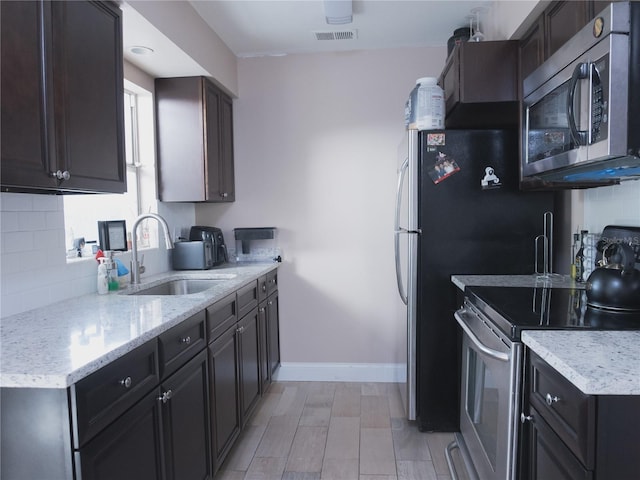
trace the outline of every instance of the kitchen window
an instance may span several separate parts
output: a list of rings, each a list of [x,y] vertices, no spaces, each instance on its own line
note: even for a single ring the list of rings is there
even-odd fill
[[[78,259],[78,248],[83,242],[79,239],[84,239],[84,246],[81,250],[81,257],[92,257],[98,238],[97,222],[101,220],[126,220],[128,235],[137,216],[144,212],[155,211],[156,196],[154,151],[153,146],[154,125],[153,120],[153,99],[151,93],[125,80],[124,108],[125,148],[127,175],[127,192],[123,194],[105,194],[67,195],[63,196],[65,224],[65,243],[68,259]],[[144,220],[137,232],[139,248],[149,248],[157,245],[157,235],[155,229]]]

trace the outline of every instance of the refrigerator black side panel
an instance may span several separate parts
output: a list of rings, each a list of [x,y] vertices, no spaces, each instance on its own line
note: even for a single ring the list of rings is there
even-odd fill
[[[534,270],[534,238],[542,233],[544,212],[553,210],[553,194],[546,192],[520,192],[518,188],[518,137],[516,131],[490,130],[475,131],[451,130],[444,132],[444,145],[427,145],[429,138],[432,143],[441,140],[431,132],[421,132],[419,136],[419,187],[418,191],[420,239],[418,249],[417,354],[417,389],[418,427],[424,431],[459,431],[460,379],[458,327],[453,316],[456,307],[456,289],[449,278],[454,274],[532,274]],[[453,159],[459,170],[434,184],[435,163]],[[482,179],[487,179],[487,189],[482,189]]]

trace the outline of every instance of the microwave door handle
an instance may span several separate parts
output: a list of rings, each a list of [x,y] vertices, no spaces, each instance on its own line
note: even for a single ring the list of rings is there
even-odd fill
[[[579,131],[576,124],[574,106],[575,94],[579,80],[588,78],[589,72],[589,64],[585,63],[579,63],[575,68],[572,74],[569,87],[569,93],[567,97],[567,112],[568,124],[572,138],[577,145],[587,145],[587,135],[586,131]]]

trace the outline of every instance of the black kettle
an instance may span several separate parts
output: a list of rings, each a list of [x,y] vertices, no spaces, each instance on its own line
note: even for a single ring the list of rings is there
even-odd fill
[[[640,311],[640,271],[635,268],[635,256],[631,245],[620,243],[611,243],[604,246],[602,265],[594,270],[587,279],[586,288],[587,303],[592,306],[605,309],[631,311]]]

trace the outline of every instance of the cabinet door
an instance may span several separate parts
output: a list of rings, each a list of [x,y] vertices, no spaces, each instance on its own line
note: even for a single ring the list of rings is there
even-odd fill
[[[215,201],[223,201],[223,197],[221,172],[221,135],[219,122],[221,109],[221,93],[213,84],[208,81],[204,81],[204,106],[206,143],[205,180],[205,192],[206,200]]]
[[[123,60],[121,18],[120,11],[117,7],[104,2],[84,2],[52,2],[53,75],[54,83],[55,115],[58,168],[69,172],[71,178],[61,182],[60,188],[74,190],[121,193],[126,191],[126,176],[124,150]]]
[[[1,185],[14,188],[27,187],[40,187],[54,188],[57,182],[49,175],[55,162],[51,132],[48,127],[47,112],[53,111],[51,100],[47,92],[51,90],[47,84],[51,80],[49,58],[43,49],[49,44],[43,41],[49,33],[50,12],[51,4],[38,1],[0,1],[1,64],[0,68],[2,103],[0,126],[1,130],[0,146],[1,150]]]
[[[258,308],[256,308],[244,317],[238,324],[239,339],[240,349],[239,348],[240,359],[239,363],[240,369],[240,394],[241,416],[241,425],[244,426],[248,418],[257,404],[260,396],[259,332],[258,323]]]
[[[530,408],[533,419],[531,423],[529,480],[589,480],[593,478],[592,472],[586,470],[583,466],[564,444],[535,409]]]
[[[258,311],[259,348],[260,382],[261,393],[264,394],[271,384],[271,372],[268,359],[268,339],[267,306],[267,302],[265,301],[260,304]]]
[[[268,339],[269,350],[268,348],[269,366],[271,377],[273,379],[273,374],[280,364],[280,353],[279,330],[279,313],[278,292],[276,292],[267,299],[267,317]]]
[[[520,41],[519,46],[520,74],[521,84],[523,80],[539,66],[544,62],[544,22],[541,15],[534,24],[523,37]]]
[[[211,478],[209,422],[207,351],[203,351],[161,384],[162,412],[165,452],[166,480],[205,480]]]
[[[239,378],[236,324],[234,325],[209,346],[210,396],[210,400],[212,435],[212,457],[214,468],[214,472],[218,470],[228,452],[239,433],[240,429],[239,401],[238,390]]]
[[[158,398],[158,391],[154,390],[94,439],[76,453],[76,479],[81,480],[98,480],[109,479],[130,480],[153,480],[164,479],[162,460],[161,412]]]
[[[222,94],[220,98],[220,115],[219,119],[220,125],[220,163],[219,167],[220,171],[220,192],[222,201],[231,202],[235,201],[234,164],[233,133],[233,125],[232,100],[229,96]]]
[[[567,42],[572,37],[588,22],[588,2],[584,1],[558,1],[551,4],[545,11],[545,41],[546,53],[545,58],[548,58]]]

